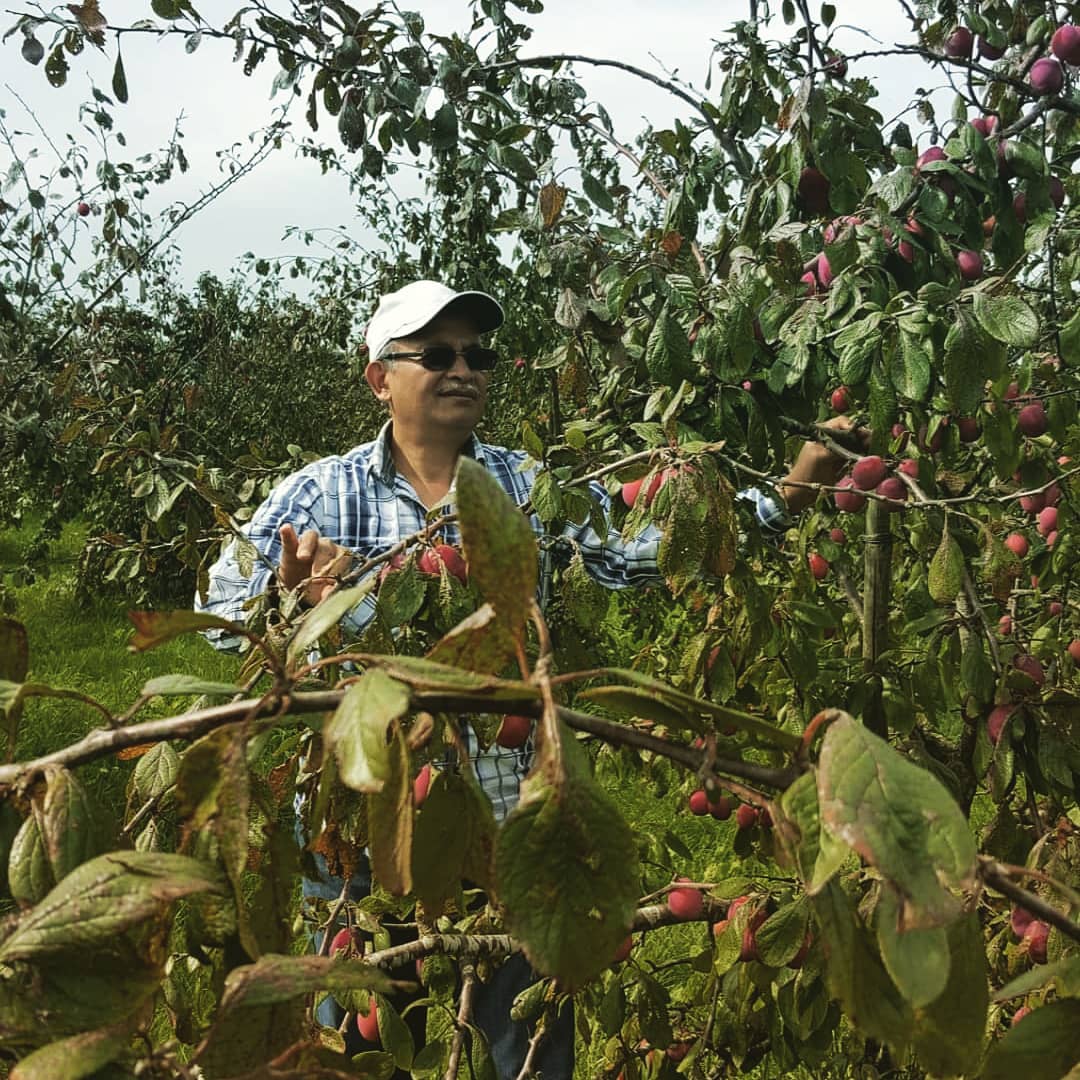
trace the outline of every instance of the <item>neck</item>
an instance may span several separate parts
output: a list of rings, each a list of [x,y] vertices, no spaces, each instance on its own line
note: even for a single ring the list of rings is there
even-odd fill
[[[391,451],[395,468],[410,481],[426,506],[431,507],[445,496],[451,485],[459,454],[469,438],[469,434],[426,428],[422,432],[411,430],[395,421],[390,430]]]

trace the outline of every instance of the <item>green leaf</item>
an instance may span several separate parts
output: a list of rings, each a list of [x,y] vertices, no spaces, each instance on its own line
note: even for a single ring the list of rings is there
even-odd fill
[[[47,854],[44,840],[37,816],[31,811],[30,815],[24,820],[13,840],[8,862],[8,882],[12,898],[22,907],[30,907],[45,897],[56,882]]]
[[[380,1040],[387,1051],[392,1054],[395,1062],[399,1069],[407,1072],[411,1070],[415,1054],[415,1044],[410,1030],[392,1003],[382,995],[377,997],[378,1007],[378,1025]]]
[[[257,1007],[285,1002],[321,990],[339,993],[357,989],[388,991],[391,987],[391,979],[383,971],[360,960],[310,955],[297,956],[267,953],[252,964],[233,968],[226,978],[221,1004],[223,1010]]]
[[[107,712],[102,705],[90,697],[78,691],[51,687],[43,684],[30,682],[14,683],[0,679],[0,710],[4,714],[10,737],[14,731],[26,699],[37,697],[63,699],[80,701],[95,708],[100,712]]]
[[[1022,441],[1018,433],[1016,417],[1012,409],[999,408],[993,413],[983,413],[982,418],[982,431],[984,441],[991,455],[996,473],[999,479],[1005,479],[1011,476],[1019,466],[1021,459]]]
[[[404,895],[412,890],[411,860],[414,820],[412,796],[412,785],[409,774],[410,758],[404,736],[399,726],[395,725],[391,743],[387,750],[389,772],[380,789],[369,794],[370,847],[371,863],[374,876],[381,885],[394,895]]]
[[[632,669],[614,668],[602,668],[595,671],[596,677],[614,677],[651,691],[677,708],[692,714],[707,716],[726,726],[732,726],[782,749],[793,750],[801,745],[801,738],[793,733],[777,728],[751,715],[680,691],[655,678]],[[578,695],[587,698],[591,691],[587,690]]]
[[[927,578],[928,591],[935,602],[942,605],[955,602],[957,596],[963,586],[965,563],[963,553],[958,543],[950,536],[947,518],[940,543],[930,563]]]
[[[822,827],[815,771],[809,771],[800,776],[782,795],[780,805],[784,815],[776,834],[782,846],[803,882],[809,896],[821,891],[851,855],[846,845]]]
[[[48,82],[55,88],[65,85],[69,69],[63,45],[59,44],[52,50],[46,63],[45,70]]]
[[[504,822],[497,839],[496,874],[499,898],[505,906],[508,931],[521,942],[531,963],[542,975],[554,975],[571,992],[608,967],[617,948],[630,929],[639,889],[636,845],[632,833],[613,802],[590,775],[588,757],[568,729],[559,724],[557,746],[545,737],[540,764],[521,786],[521,800]]]
[[[1079,310],[1062,325],[1059,334],[1062,360],[1071,367],[1080,366],[1080,310]]]
[[[248,863],[251,801],[251,779],[247,764],[247,740],[243,730],[225,734],[219,760],[221,783],[216,794],[216,809],[212,821],[214,833],[218,840],[219,854],[231,884],[236,905],[239,938],[246,952],[254,959],[263,951],[251,931],[245,899],[243,875]]]
[[[441,663],[480,672],[499,672],[516,656],[516,645],[504,621],[500,620],[490,603],[485,603],[476,611],[465,618],[434,645],[426,658]]]
[[[289,644],[287,654],[291,666],[301,662],[324,635],[334,629],[343,618],[371,592],[377,581],[376,575],[371,575],[358,585],[333,591],[307,613]]]
[[[589,173],[582,173],[582,182],[584,193],[592,202],[602,210],[611,213],[616,209],[614,199],[602,183]]]
[[[130,1045],[134,1026],[128,1017],[120,1022],[108,1027],[80,1033],[65,1039],[49,1043],[20,1060],[10,1074],[11,1080],[81,1080],[92,1075],[105,1066],[123,1056]]]
[[[869,1037],[885,1042],[898,1049],[905,1047],[909,1041],[913,1020],[910,1008],[899,994],[884,968],[867,931],[858,921],[850,899],[838,883],[832,880],[811,902],[815,917],[821,929],[820,938],[826,954],[826,981],[831,995],[839,1001],[846,1015]]]
[[[428,794],[417,816],[412,843],[412,865],[413,891],[424,907],[426,918],[433,920],[443,914],[444,904],[458,893],[463,875],[468,837],[462,826],[466,813],[468,796],[461,778],[451,773],[441,772],[433,776]]]
[[[549,524],[559,519],[562,513],[562,505],[561,492],[557,481],[552,473],[548,470],[541,470],[537,475],[531,491],[531,500],[536,513],[542,522]]]
[[[1034,347],[1038,343],[1040,327],[1038,315],[1021,297],[1014,295],[996,296],[982,290],[974,294],[974,313],[980,325],[991,337],[1007,345],[1022,349]]]
[[[180,610],[169,612],[129,611],[127,615],[136,628],[128,646],[133,652],[146,651],[184,634],[211,629],[223,629],[233,636],[244,636],[245,631],[243,627],[215,616],[188,610]]]
[[[184,672],[156,677],[147,681],[140,692],[145,696],[199,695],[224,696],[233,696],[239,694],[241,689],[234,684],[206,680]]]
[[[943,927],[901,930],[899,926],[900,905],[895,893],[886,886],[882,891],[877,910],[877,936],[882,959],[886,969],[903,996],[914,1007],[923,1007],[937,999],[947,986],[950,970],[950,960],[946,931]]]
[[[923,1066],[933,1075],[948,1076],[970,1072],[973,1063],[979,1061],[985,1036],[988,1005],[988,986],[986,949],[978,916],[971,912],[948,928],[949,978],[940,996],[924,1008],[917,1008],[915,1012],[914,1046]]]
[[[1077,996],[1080,992],[1080,955],[1075,955],[1070,957],[1034,967],[1015,978],[993,995],[994,1002],[1003,1002],[1015,997],[1025,996],[1052,983],[1056,985],[1059,993],[1065,996]]]
[[[906,760],[887,743],[845,714],[833,722],[825,733],[819,761],[818,791],[824,828],[851,847],[890,882],[901,896],[899,927],[910,929],[945,926],[958,916],[961,908],[956,893],[974,888],[976,847],[963,813],[947,789],[932,774]]]
[[[675,387],[692,373],[691,349],[687,332],[671,312],[670,303],[665,303],[659,317],[650,331],[645,350],[645,363],[653,382],[660,385]]]
[[[1018,1076],[1026,1080],[1062,1080],[1080,1060],[1080,1000],[1069,998],[1037,1007],[993,1046],[981,1076],[982,1080],[1015,1080]]]
[[[592,687],[580,693],[579,697],[593,702],[604,708],[626,716],[646,718],[676,730],[687,729],[699,734],[706,730],[699,717],[677,708],[656,692],[638,688],[618,686]]]
[[[412,688],[414,693],[432,693],[474,698],[477,703],[477,711],[494,711],[480,707],[504,702],[527,701],[538,700],[540,695],[537,687],[525,682],[500,678],[484,673],[464,670],[426,658],[397,655],[364,655],[364,661],[384,671],[394,678]]]
[[[393,570],[383,579],[378,592],[378,611],[389,627],[397,627],[406,624],[418,613],[423,604],[431,577],[420,573],[414,565],[407,565],[399,570]]]
[[[458,138],[458,122],[456,109],[451,101],[445,101],[436,112],[431,121],[431,145],[434,150],[452,150],[457,144]]]
[[[47,766],[44,772],[47,787],[43,799],[34,801],[33,812],[38,822],[54,882],[59,882],[79,865],[98,853],[102,846],[98,823],[99,813],[88,792],[74,775],[61,766]]]
[[[459,773],[455,779],[462,782],[465,795],[465,811],[459,825],[466,836],[466,846],[463,867],[463,877],[488,891],[492,891],[494,882],[494,863],[496,824],[491,802],[483,792],[473,770],[469,770],[462,778]]]
[[[767,918],[755,932],[755,938],[762,961],[771,967],[781,967],[796,955],[805,942],[809,923],[810,911],[807,899],[802,898],[781,907]]]
[[[945,342],[944,373],[945,388],[952,408],[961,415],[972,415],[980,404],[987,379],[994,377],[987,364],[988,352],[984,345],[986,339],[978,332],[973,319],[964,309],[960,307],[956,320],[949,329]]]
[[[586,300],[572,289],[565,286],[559,295],[554,314],[555,320],[558,325],[569,330],[576,331],[580,329],[584,323],[588,312]]]
[[[348,688],[333,716],[323,729],[326,746],[337,757],[340,780],[354,791],[379,792],[393,772],[387,741],[387,729],[392,722],[400,719],[409,711],[410,695],[408,687],[380,670],[368,670]]]
[[[366,138],[366,120],[363,108],[363,95],[355,88],[351,88],[344,94],[338,116],[338,132],[345,149],[356,151],[364,145]]]
[[[515,505],[489,471],[470,458],[462,457],[458,467],[456,482],[456,499],[463,545],[469,566],[470,581],[476,584],[484,598],[491,603],[514,637],[520,639],[524,632],[524,623],[535,597],[538,571],[538,554],[536,538],[527,518]]]
[[[118,49],[112,80],[112,84],[113,94],[120,103],[126,103],[128,100],[128,89],[126,77],[121,54]]]
[[[900,334],[900,349],[892,356],[891,372],[894,386],[898,394],[911,401],[922,402],[928,397],[931,381],[931,356],[920,338],[903,330]]]
[[[1004,142],[1005,160],[1017,175],[1025,179],[1037,179],[1045,176],[1047,172],[1047,161],[1041,146],[1037,146],[1020,138],[1010,138]]]
[[[996,686],[996,675],[983,649],[982,641],[973,634],[965,647],[961,660],[960,673],[961,681],[976,700],[988,705],[992,702]]]
[[[180,855],[129,851],[105,853],[77,867],[52,889],[42,901],[20,917],[12,933],[0,945],[0,959],[9,963],[16,960],[36,960],[57,954],[108,951],[127,930],[163,913],[177,899],[203,892],[225,892],[224,882],[216,871],[195,859]]]
[[[40,63],[44,57],[45,51],[44,46],[31,34],[25,34],[21,49],[21,54],[24,60],[35,66]]]

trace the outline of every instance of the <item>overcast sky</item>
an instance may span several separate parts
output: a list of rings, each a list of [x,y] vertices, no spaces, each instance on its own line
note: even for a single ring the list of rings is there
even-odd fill
[[[131,101],[117,108],[117,125],[126,135],[131,157],[165,144],[178,114],[183,114],[184,143],[192,171],[163,188],[164,199],[190,201],[219,177],[216,152],[237,142],[246,146],[249,133],[267,122],[283,94],[271,101],[268,88],[277,66],[270,57],[248,79],[231,60],[231,46],[206,40],[193,55],[187,55],[179,38],[158,40],[147,36],[126,39],[124,57]],[[547,0],[543,14],[519,16],[536,28],[528,53],[572,52],[619,59],[661,74],[668,70],[703,88],[712,42],[749,11],[746,0]],[[301,252],[301,245],[283,240],[285,227],[355,226],[356,219],[344,181],[321,174],[318,165],[285,151],[276,153],[176,234],[188,283],[205,269],[226,275],[246,250],[268,257]],[[92,80],[109,92],[113,43],[108,60],[91,48],[72,60],[68,85],[56,90],[47,84],[42,66],[34,68],[20,59],[15,36],[0,51],[0,106],[14,126],[30,126],[16,93],[24,99],[57,142],[63,141],[65,131],[78,131],[78,105],[88,97]],[[630,141],[645,120],[660,128],[688,110],[685,104],[640,79],[617,71],[579,66],[576,73],[591,95],[606,106],[622,138]],[[843,51],[852,52],[911,39],[899,5],[888,0],[838,0],[836,43]],[[915,79],[931,74],[908,61],[865,61],[857,71],[875,79],[882,95],[876,105],[888,120],[909,106]],[[422,12],[430,31],[447,32],[469,26],[465,0],[415,0],[401,5]],[[100,0],[103,12],[117,24],[151,16],[149,0]],[[236,8],[238,0],[197,4],[216,19]],[[298,136],[308,132],[298,105],[294,110]],[[319,134],[336,143],[334,125],[324,122]],[[7,169],[6,150],[0,147],[0,173]]]

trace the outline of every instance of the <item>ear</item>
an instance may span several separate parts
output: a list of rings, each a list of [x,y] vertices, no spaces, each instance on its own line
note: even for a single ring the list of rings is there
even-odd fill
[[[391,395],[387,380],[388,371],[386,366],[382,362],[373,360],[368,363],[365,369],[365,378],[377,399],[389,405]]]

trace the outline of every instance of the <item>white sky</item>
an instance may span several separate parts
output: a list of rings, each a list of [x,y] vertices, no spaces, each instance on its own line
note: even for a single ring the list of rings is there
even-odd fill
[[[282,93],[271,102],[268,87],[278,64],[269,56],[249,79],[231,61],[231,46],[206,40],[194,55],[185,54],[180,38],[157,40],[149,36],[127,39],[123,53],[131,101],[116,109],[117,127],[125,133],[131,158],[165,144],[178,114],[184,113],[185,150],[193,168],[161,189],[157,204],[192,200],[218,178],[216,151],[238,142],[246,148],[248,133],[267,122]],[[748,12],[748,0],[548,0],[541,16],[517,15],[536,29],[525,54],[568,52],[623,60],[663,75],[665,69],[703,89],[712,42]],[[344,181],[332,175],[323,176],[315,162],[296,160],[288,150],[277,153],[186,225],[174,238],[182,254],[185,282],[206,269],[225,276],[246,250],[268,257],[302,252],[302,245],[282,240],[285,227],[352,226],[356,219]],[[0,104],[12,126],[31,126],[13,91],[22,96],[58,144],[66,131],[79,132],[77,106],[89,96],[91,78],[110,93],[111,62],[91,48],[72,60],[68,84],[59,90],[48,86],[42,66],[32,67],[20,58],[18,34],[0,47]],[[630,141],[646,119],[659,128],[688,113],[689,107],[658,88],[623,72],[578,65],[576,73],[593,98],[605,104],[622,139]],[[835,44],[847,53],[911,40],[899,5],[888,0],[837,0]],[[912,61],[868,60],[854,70],[876,80],[881,96],[875,104],[887,120],[906,109],[916,84],[932,74]],[[401,6],[421,11],[430,29],[442,32],[468,27],[465,0],[414,0]],[[147,0],[101,0],[102,10],[115,24],[149,16]],[[205,0],[195,5],[218,20],[235,10],[239,0]],[[338,145],[334,119],[323,116],[319,136]],[[302,101],[292,108],[298,137],[307,132]],[[0,147],[0,175],[7,169],[7,150]],[[776,34],[786,31],[777,19]]]

